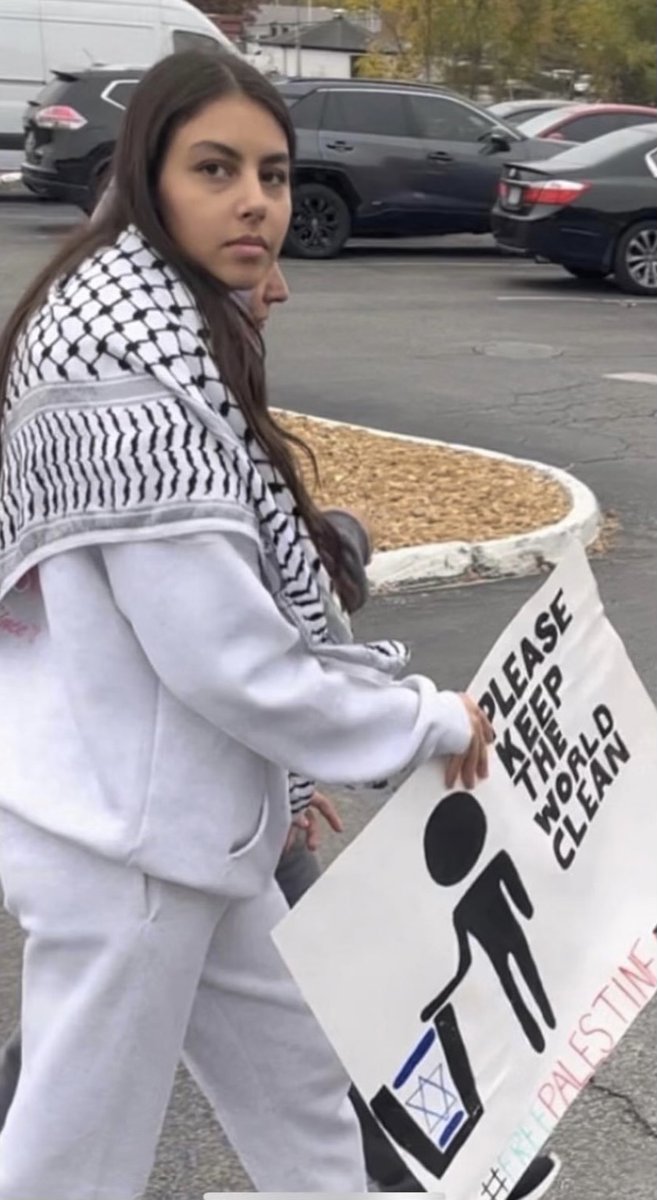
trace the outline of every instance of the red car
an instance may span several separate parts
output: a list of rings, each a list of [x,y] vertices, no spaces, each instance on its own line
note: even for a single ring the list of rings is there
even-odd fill
[[[621,129],[657,121],[657,108],[624,104],[579,104],[542,113],[521,124],[518,128],[525,136],[577,143],[588,142],[598,137]]]

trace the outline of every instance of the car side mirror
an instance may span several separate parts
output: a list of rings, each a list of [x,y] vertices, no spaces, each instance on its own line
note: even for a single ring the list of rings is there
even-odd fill
[[[510,151],[512,144],[512,140],[507,130],[500,126],[493,126],[490,130],[485,133],[481,139],[484,145],[484,153],[491,154]]]

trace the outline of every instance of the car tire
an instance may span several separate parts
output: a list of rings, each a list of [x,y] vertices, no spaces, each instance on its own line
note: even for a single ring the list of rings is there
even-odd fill
[[[585,281],[599,281],[607,278],[609,271],[601,268],[590,268],[571,265],[563,264],[567,272],[576,278]]]
[[[324,184],[314,183],[304,183],[295,188],[293,194],[293,213],[283,252],[290,257],[309,259],[329,259],[338,256],[351,233],[351,215],[345,202],[337,192]]]
[[[630,227],[621,237],[616,250],[614,262],[614,272],[617,284],[625,292],[638,295],[657,296],[657,220],[646,218]]]

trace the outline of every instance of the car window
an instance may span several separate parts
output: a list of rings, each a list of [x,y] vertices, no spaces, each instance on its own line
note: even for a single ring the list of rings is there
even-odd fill
[[[510,119],[518,123],[531,119],[543,113],[546,110],[539,108],[528,108],[530,109],[517,110],[505,115]],[[505,114],[498,114],[504,116]]]
[[[408,118],[407,99],[403,93],[368,90],[359,91],[336,90],[327,92],[322,127],[328,130],[369,135],[399,137],[408,137],[412,135]]]
[[[509,111],[501,111],[496,113],[494,108],[490,110],[493,114],[517,124],[527,121],[545,113],[545,107],[529,107],[520,109],[513,109]]]
[[[589,114],[575,118],[564,126],[563,132],[568,141],[585,142],[616,130],[626,129],[643,122],[654,121],[655,117],[645,115],[620,112]]]
[[[124,79],[111,82],[102,92],[102,98],[107,102],[121,109],[126,109],[139,80],[137,79]]]
[[[549,106],[539,103],[533,103],[519,104],[515,102],[501,102],[486,107],[489,114],[502,119],[513,124],[519,124],[552,110]],[[560,108],[559,102],[555,100],[554,107]]]
[[[565,117],[569,110],[562,108],[558,108],[555,110],[550,110],[542,113],[528,120],[524,120],[520,123],[519,127],[522,133],[528,137],[539,137],[554,126],[558,124],[561,118]]]
[[[174,52],[182,52],[190,50],[204,50],[212,53],[216,53],[223,48],[219,40],[210,36],[187,30],[174,30],[173,35],[173,40]]]
[[[425,139],[470,142],[476,142],[498,123],[490,117],[449,98],[424,95],[413,95],[410,101],[419,136]]]
[[[294,95],[285,97],[295,129],[316,130],[321,127],[321,119],[326,93],[320,90],[316,90],[304,96],[299,97]]]

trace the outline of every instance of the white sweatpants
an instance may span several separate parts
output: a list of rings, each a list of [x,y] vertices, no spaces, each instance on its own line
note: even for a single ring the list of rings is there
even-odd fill
[[[269,938],[271,929],[288,909],[275,881],[257,898],[235,901],[158,880],[99,857],[4,814],[0,814],[0,872],[6,905],[26,930],[22,1009],[23,1059],[17,1092],[0,1139],[0,1200],[135,1200],[146,1188],[178,1061],[182,1056],[212,1106],[258,1191],[365,1192],[366,1188],[360,1132],[347,1095],[348,1079]]]

